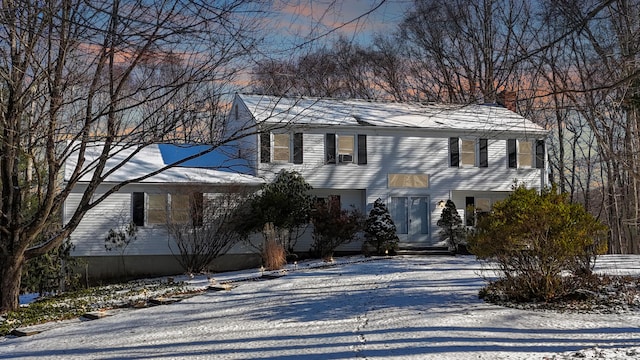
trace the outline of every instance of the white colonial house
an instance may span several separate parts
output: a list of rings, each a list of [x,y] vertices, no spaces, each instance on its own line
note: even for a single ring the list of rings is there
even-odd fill
[[[354,206],[367,214],[376,199],[381,198],[386,202],[397,227],[401,248],[434,247],[446,245],[438,235],[437,223],[446,200],[452,199],[468,225],[472,225],[477,213],[489,211],[492,205],[508,195],[515,181],[537,189],[547,186],[548,177],[545,141],[548,131],[516,113],[497,105],[444,105],[313,98],[284,98],[268,96],[237,94],[228,120],[238,128],[260,127],[261,134],[247,137],[242,144],[242,152],[257,176],[268,180],[282,169],[298,171],[314,189],[313,193],[318,197],[339,196],[343,208]],[[297,244],[300,251],[308,251],[310,238]],[[358,251],[361,244],[351,244],[338,249]]]
[[[191,211],[185,211],[214,196],[231,191],[254,191],[265,182],[261,179],[250,175],[252,170],[242,161],[231,155],[225,148],[183,163],[146,179],[129,184],[109,196],[86,214],[70,237],[74,247],[72,256],[82,259],[84,275],[94,281],[125,276],[170,275],[184,272],[176,257],[180,252],[173,237],[168,230],[167,223],[171,220],[190,222],[198,219],[189,219]],[[94,198],[100,197],[114,185],[152,173],[168,165],[203,151],[204,146],[182,146],[166,144],[154,144],[143,148],[129,159],[134,149],[115,148],[106,168],[111,169],[121,162],[125,164],[109,175],[97,190]],[[242,268],[248,263],[257,261],[255,256],[249,248],[239,244],[214,263],[211,270],[225,270]],[[93,171],[87,171],[65,201],[62,220],[67,223],[78,206]],[[134,240],[125,247],[106,250],[106,238],[110,230],[124,230],[131,223],[135,223],[137,230]],[[95,144],[86,149],[85,163],[90,164],[101,155],[101,144]],[[72,155],[65,164],[64,181],[69,181],[76,163]]]
[[[495,202],[507,197],[515,180],[539,189],[547,185],[547,172],[545,139],[549,132],[518,114],[496,105],[444,105],[307,98],[288,98],[237,94],[228,117],[228,130],[235,135],[249,134],[230,147],[123,187],[87,213],[70,237],[75,246],[72,254],[86,261],[86,271],[91,280],[122,275],[124,265],[129,275],[175,274],[182,271],[174,256],[178,251],[165,223],[192,204],[194,190],[202,198],[240,186],[256,189],[283,169],[298,171],[314,189],[313,194],[320,198],[338,195],[343,208],[354,207],[367,214],[376,199],[381,198],[386,202],[396,225],[402,248],[425,248],[443,246],[436,224],[446,200],[453,200],[468,225],[472,225],[477,213],[488,211]],[[199,148],[160,144],[145,147],[121,168],[108,176],[97,192],[98,197],[117,183],[144,175],[198,152]],[[211,270],[227,270],[256,265],[255,248],[239,245],[214,263]],[[125,249],[106,251],[105,238],[111,229],[121,229],[131,221],[137,225],[137,237]],[[65,202],[63,221],[68,221],[77,207],[91,172],[87,172]],[[311,235],[308,231],[297,243],[296,251],[305,252],[311,248]],[[338,251],[359,252],[362,244],[356,242],[340,247]],[[88,164],[99,155],[101,148],[95,147],[84,156]],[[113,160],[114,165],[126,158],[131,150],[122,150]],[[70,160],[66,165],[65,180],[69,180],[74,163]]]

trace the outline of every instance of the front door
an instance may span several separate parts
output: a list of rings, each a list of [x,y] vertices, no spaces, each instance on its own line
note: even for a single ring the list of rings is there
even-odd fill
[[[396,226],[398,235],[401,242],[416,245],[427,245],[429,241],[429,230],[430,225],[429,216],[429,196],[408,196],[406,197],[391,197],[390,208],[391,215]]]

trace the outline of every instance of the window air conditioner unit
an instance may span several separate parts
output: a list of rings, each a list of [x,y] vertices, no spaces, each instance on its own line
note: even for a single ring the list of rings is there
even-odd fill
[[[342,163],[349,163],[353,162],[353,156],[350,154],[339,154],[339,162]]]

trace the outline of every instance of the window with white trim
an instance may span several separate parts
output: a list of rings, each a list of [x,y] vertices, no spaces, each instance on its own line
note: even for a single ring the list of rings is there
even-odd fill
[[[273,136],[273,161],[289,162],[291,153],[290,149],[291,145],[290,140],[290,133],[274,133]]]
[[[274,133],[260,133],[260,163],[281,162],[291,162],[295,164],[299,164],[303,163],[303,133]]]
[[[544,168],[545,149],[544,140],[527,140],[507,139],[507,148],[508,168]]]
[[[362,134],[343,134],[327,133],[325,136],[325,163],[330,164],[346,164],[355,163],[361,165],[367,164],[367,146],[366,135]]]
[[[453,137],[449,139],[449,162],[451,167],[488,167],[488,143],[487,139],[464,139]]]
[[[475,140],[465,140],[464,138],[461,142],[461,165],[464,166],[471,166],[471,167],[476,165],[476,144]]]
[[[136,226],[155,225],[164,225],[169,222],[174,223],[186,223],[190,221],[196,226],[202,225],[203,193],[196,192],[189,194],[153,194],[138,192],[132,193],[132,220]]]
[[[352,163],[354,159],[354,153],[355,141],[353,135],[339,135],[337,141],[338,139],[338,163]]]
[[[488,215],[490,212],[492,207],[492,203],[491,199],[487,198],[480,198],[471,196],[465,197],[465,226],[476,226],[478,220],[483,217]]]
[[[146,224],[150,225],[159,224],[166,224],[167,220],[167,194],[147,194],[147,205],[146,220]]]
[[[532,145],[532,141],[518,141],[518,167],[525,168],[531,168],[533,159]]]

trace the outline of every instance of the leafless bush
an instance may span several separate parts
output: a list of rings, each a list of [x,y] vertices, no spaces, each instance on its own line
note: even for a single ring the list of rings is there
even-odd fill
[[[214,260],[228,251],[241,240],[242,236],[234,230],[234,224],[237,206],[245,195],[243,191],[233,191],[224,193],[206,194],[191,192],[187,211],[189,216],[176,220],[168,221],[168,231],[173,237],[179,253],[174,255],[186,272],[193,273],[206,272],[209,264]]]

